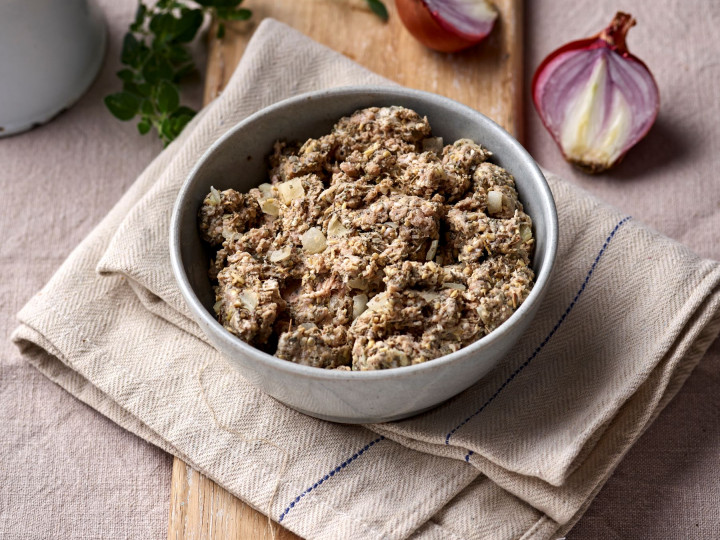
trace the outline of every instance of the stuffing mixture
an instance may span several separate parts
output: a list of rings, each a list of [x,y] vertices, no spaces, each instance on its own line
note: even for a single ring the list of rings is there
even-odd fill
[[[492,152],[470,139],[461,139],[445,146],[441,137],[432,137],[429,122],[411,109],[394,106],[364,109],[340,120],[329,134],[297,145],[277,142],[269,159],[269,182],[247,192],[210,190],[198,214],[202,237],[216,252],[209,271],[215,285],[217,318],[225,328],[243,340],[282,359],[314,367],[347,370],[372,370],[400,367],[425,362],[460,349],[496,329],[528,296],[535,276],[529,265],[534,243],[530,217],[523,212],[512,175],[488,161]]]

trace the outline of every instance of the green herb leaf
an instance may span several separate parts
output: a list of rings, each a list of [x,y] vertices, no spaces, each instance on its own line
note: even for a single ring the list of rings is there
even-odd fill
[[[372,11],[374,13],[380,18],[384,21],[387,21],[389,17],[388,12],[384,4],[381,0],[365,0]]]
[[[172,131],[172,122],[170,118],[166,118],[160,123],[159,133],[167,143],[173,139],[174,139],[174,135]]]
[[[131,93],[132,94],[136,95],[140,95],[137,84],[131,81],[124,81],[122,87],[123,92]]]
[[[148,118],[144,118],[137,124],[137,128],[140,134],[143,135],[147,134],[150,130],[152,126],[150,121]]]
[[[170,124],[168,135],[174,139],[179,135],[187,124],[191,119],[191,116],[183,115],[176,118],[169,119],[169,126]]]
[[[242,8],[236,10],[218,11],[218,16],[223,19],[231,21],[243,21],[247,20],[251,17],[252,13],[250,10]]]
[[[139,2],[136,10],[135,21],[131,24],[130,29],[132,32],[136,32],[140,30],[144,24],[145,16],[147,12],[147,7],[141,2]]]
[[[191,62],[192,58],[189,52],[185,46],[179,45],[174,45],[167,50],[167,57],[172,63],[177,64],[181,64],[187,62]]]
[[[217,39],[221,39],[224,37],[225,33],[225,26],[221,21],[218,25],[217,31],[216,35]]]
[[[243,0],[194,0],[200,5],[209,8],[215,8],[219,9],[228,8],[234,8],[241,4]]]
[[[121,63],[128,65],[134,65],[135,60],[137,59],[141,49],[140,43],[131,32],[124,35],[121,57]]]
[[[155,108],[151,100],[147,99],[142,101],[140,109],[141,113],[147,117],[151,117],[155,115]]]
[[[124,82],[133,82],[134,78],[135,75],[133,71],[129,69],[122,69],[116,73],[117,77],[121,79]]]
[[[179,106],[174,112],[171,116],[174,117],[178,117],[184,115],[188,116],[191,118],[195,116],[196,112],[195,110],[186,106]]]
[[[146,62],[142,69],[142,74],[147,82],[154,85],[161,80],[166,79],[172,79],[174,72],[173,67],[167,59],[157,55],[152,55]]]
[[[166,80],[163,80],[159,82],[157,90],[157,107],[159,112],[164,113],[171,113],[179,107],[179,102],[180,98],[178,90],[173,84]]]
[[[151,95],[153,87],[148,83],[142,83],[137,85],[136,84],[137,94],[144,97],[148,97]]]
[[[171,33],[173,30],[176,18],[170,13],[157,13],[151,18],[149,26],[150,31],[159,36],[163,36],[165,34]]]
[[[123,121],[127,121],[131,119],[137,114],[140,105],[140,101],[138,97],[128,92],[120,92],[106,96],[104,101],[107,107],[115,117]]]
[[[186,8],[181,11],[181,17],[177,21],[173,32],[174,36],[174,41],[180,43],[187,43],[192,41],[195,37],[202,24],[204,19],[202,10],[198,9],[187,10]]]
[[[190,62],[182,66],[176,70],[172,80],[179,81],[186,76],[194,72],[196,69],[194,64]]]

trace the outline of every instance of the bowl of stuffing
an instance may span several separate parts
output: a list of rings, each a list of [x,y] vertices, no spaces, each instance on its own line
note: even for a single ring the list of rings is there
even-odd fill
[[[525,149],[496,123],[469,107],[430,93],[394,87],[346,87],[307,94],[279,102],[241,121],[210,147],[196,165],[178,194],[171,221],[170,248],[173,272],[190,312],[210,341],[249,382],[290,407],[315,417],[346,423],[385,422],[426,411],[471,386],[491,370],[529,326],[548,287],[556,252],[558,231],[555,203],[543,174]]]

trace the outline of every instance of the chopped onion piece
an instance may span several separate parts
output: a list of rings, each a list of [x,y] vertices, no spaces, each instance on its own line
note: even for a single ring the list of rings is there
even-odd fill
[[[276,193],[274,188],[275,187],[268,183],[263,183],[258,186],[258,190],[260,191],[262,199],[268,199],[276,197]]]
[[[418,291],[419,296],[421,296],[427,303],[431,303],[443,296],[440,293],[432,291]]]
[[[222,307],[223,306],[223,302],[222,300],[218,300],[213,306],[213,309],[215,313],[219,315]]]
[[[211,185],[209,197],[207,197],[208,203],[215,206],[220,205],[222,201],[221,194],[217,189],[212,186]]]
[[[277,280],[273,278],[272,278],[265,280],[262,285],[263,289],[263,290],[270,291],[279,287],[279,284]]]
[[[319,253],[325,250],[327,246],[326,238],[320,229],[312,227],[301,236],[303,248],[306,252],[313,254]]]
[[[223,229],[221,234],[225,240],[229,240],[233,241],[239,239],[241,236],[241,234],[235,231],[231,231],[226,229]]]
[[[254,312],[259,302],[259,298],[257,293],[253,291],[243,291],[237,296],[241,302],[249,311]]]
[[[368,285],[367,281],[361,278],[354,278],[356,279],[351,279],[347,281],[348,286],[354,289],[367,290],[368,286]]]
[[[273,198],[264,199],[259,202],[260,207],[263,213],[276,217],[280,215],[280,205],[277,199]]]
[[[406,354],[402,351],[398,349],[394,348],[389,348],[386,353],[388,359],[392,365],[399,367],[407,366],[411,364]]]
[[[490,321],[490,314],[484,306],[480,306],[476,308],[476,310],[482,321],[486,323]]]
[[[492,215],[493,214],[499,214],[502,210],[502,206],[503,194],[499,191],[491,190],[487,192],[488,209],[488,213]]]
[[[456,283],[443,283],[442,286],[443,288],[460,290],[463,291],[467,289],[467,288],[464,284]]]
[[[301,180],[297,178],[278,184],[277,189],[281,199],[285,204],[289,204],[294,200],[304,197],[305,193]]]
[[[367,302],[367,309],[374,311],[378,311],[388,304],[388,293],[379,293]]]
[[[337,190],[337,185],[333,185],[321,192],[319,196],[318,195],[318,199],[322,200],[326,200],[330,201],[332,197]]]
[[[280,262],[289,258],[292,254],[292,247],[288,245],[278,250],[273,251],[269,253],[269,260],[273,263]]]
[[[360,316],[367,308],[368,298],[366,294],[360,294],[353,297],[353,320]]]
[[[422,151],[433,151],[437,153],[441,153],[444,147],[444,142],[442,137],[431,137],[422,140]]]
[[[526,242],[532,239],[532,231],[530,226],[526,224],[520,224],[519,229],[520,235],[523,241]]]
[[[299,327],[301,327],[307,330],[310,330],[318,327],[317,326],[315,323],[310,322],[307,322],[299,324]]]
[[[426,255],[426,261],[431,261],[435,256],[437,252],[438,242],[437,238],[431,242],[430,246]]]
[[[328,224],[328,237],[338,237],[347,236],[351,231],[343,225],[342,221],[337,217],[334,213]]]

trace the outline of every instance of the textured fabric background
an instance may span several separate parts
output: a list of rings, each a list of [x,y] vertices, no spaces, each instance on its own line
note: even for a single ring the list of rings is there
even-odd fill
[[[77,400],[19,358],[17,350],[8,338],[16,324],[15,313],[48,280],[71,251],[105,215],[162,147],[150,138],[140,138],[134,125],[118,123],[106,110],[101,98],[117,89],[114,73],[119,69],[119,48],[124,30],[134,13],[135,1],[101,1],[109,26],[106,61],[97,80],[77,104],[46,125],[27,133],[0,140],[0,234],[0,409],[0,538],[164,538],[167,534],[168,497],[172,460],[169,455],[124,430]],[[200,80],[189,98],[196,106],[201,104]]]
[[[477,538],[477,527],[497,531],[490,538],[548,538],[569,529],[629,447],[678,389],[720,329],[720,264],[698,258],[684,246],[652,232],[553,175],[547,174],[559,212],[558,263],[546,296],[533,323],[495,371],[462,394],[427,413],[401,422],[363,427],[337,425],[309,418],[277,403],[246,383],[207,343],[189,315],[170,271],[168,244],[170,212],[184,179],[207,147],[231,126],[258,109],[299,92],[349,84],[390,83],[286,26],[270,19],[261,23],[224,92],[142,174],[113,209],[70,256],[46,286],[19,313],[22,324],[14,336],[26,358],[51,379],[128,430],[179,456],[238,496],[308,538],[404,538],[429,521],[433,529],[420,534]],[[477,499],[500,497],[472,527],[472,497],[453,500],[466,487]],[[441,523],[433,517],[439,512],[456,516]]]
[[[720,163],[720,103],[716,97],[720,82],[720,45],[716,38],[720,17],[720,3],[701,0],[637,0],[621,3],[605,0],[576,2],[568,0],[535,0],[526,2],[526,83],[525,87],[526,147],[541,165],[584,188],[708,258],[720,260],[720,182],[716,179]],[[631,450],[573,530],[567,539],[616,538],[720,538],[720,478],[713,471],[720,455],[720,345],[720,339],[713,344],[680,392]],[[635,147],[615,170],[597,177],[586,176],[565,163],[549,134],[545,131],[533,107],[528,84],[534,70],[544,57],[562,43],[593,34],[604,27],[618,8],[633,14],[638,22],[627,37],[630,50],[651,68],[660,89],[661,106],[657,122],[646,138]]]
[[[0,480],[6,488],[0,496],[0,536],[13,537],[31,521],[35,537],[165,537],[170,461],[160,452],[127,434],[78,402],[19,361],[16,350],[4,340],[0,378],[0,406],[4,430],[0,442]],[[702,2],[647,1],[628,7],[640,20],[640,26],[631,31],[630,46],[655,72],[664,99],[658,125],[615,172],[601,179],[589,179],[566,168],[532,110],[528,110],[528,145],[540,163],[571,179],[708,257],[720,258],[720,246],[712,233],[718,229],[720,190],[711,173],[717,169],[718,111],[713,99],[720,77],[717,46],[710,38],[720,18],[716,5]],[[133,125],[121,125],[108,116],[99,99],[114,88],[118,40],[133,11],[133,2],[103,3],[111,25],[109,56],[100,79],[78,105],[48,125],[27,134],[0,141],[0,179],[4,193],[0,218],[5,239],[0,247],[2,270],[2,328],[6,337],[14,326],[13,314],[42,286],[76,244],[92,229],[160,148],[137,136]],[[720,348],[715,344],[683,389],[625,460],[569,537],[588,538],[612,536],[640,538],[701,536],[711,538],[720,535],[716,466],[720,435],[718,383]],[[583,3],[545,1],[528,3],[528,68],[534,67],[545,54],[564,41],[595,32],[605,24],[616,7],[608,2],[593,3],[592,13]]]

